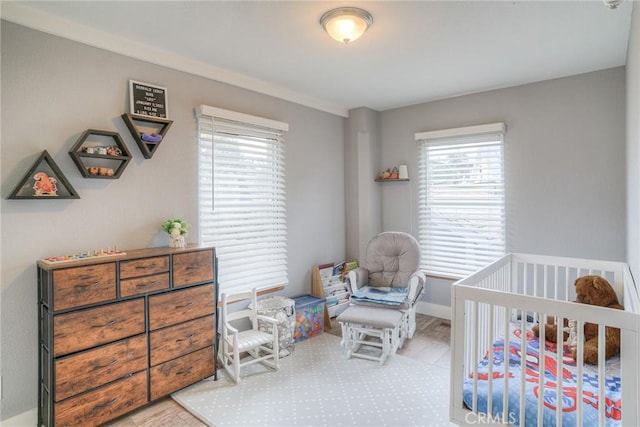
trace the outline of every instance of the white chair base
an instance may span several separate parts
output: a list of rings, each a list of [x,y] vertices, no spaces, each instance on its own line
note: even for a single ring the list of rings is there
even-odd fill
[[[401,333],[403,339],[406,338],[411,339],[415,333],[416,329],[416,310],[414,306],[404,311],[403,325],[402,327],[403,329]]]
[[[251,365],[255,363],[260,363],[274,370],[279,370],[278,359],[274,358],[273,349],[265,346],[259,346],[261,347],[246,351],[249,357],[241,358],[235,359],[233,352],[226,352],[224,348],[220,353],[220,362],[235,383],[240,383],[240,375],[241,368]]]
[[[337,320],[341,324],[342,336],[341,344],[347,351],[347,358],[356,357],[376,361],[383,364],[388,356],[393,355],[401,345],[404,339],[401,335],[401,331],[408,325],[405,314],[397,310],[354,305],[348,308],[338,316]],[[362,346],[381,348],[378,356],[362,352]]]
[[[257,307],[257,291],[254,287],[250,292],[244,292],[229,296],[225,293],[221,294],[222,304],[222,329],[219,352],[219,358],[224,368],[235,383],[240,383],[240,368],[256,363],[261,363],[276,370],[279,369],[279,358],[278,319],[258,314],[250,307]],[[240,319],[248,319],[252,325],[251,329],[240,331],[230,323]],[[232,312],[228,311],[228,305],[240,302],[251,302],[249,308],[237,310]],[[258,321],[268,322],[272,326],[269,332],[258,330]],[[240,355],[244,353],[249,356],[240,360]]]

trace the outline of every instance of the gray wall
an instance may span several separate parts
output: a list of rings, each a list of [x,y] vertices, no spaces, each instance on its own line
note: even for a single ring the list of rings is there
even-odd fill
[[[634,8],[634,20],[626,78],[629,92],[627,100],[628,137],[625,148],[625,68],[620,68],[380,112],[363,109],[353,110],[346,126],[344,119],[267,96],[143,62],[40,33],[3,21],[1,29],[1,192],[0,373],[3,378],[3,398],[0,407],[0,420],[36,407],[37,385],[37,326],[35,261],[41,257],[115,245],[123,249],[166,245],[169,241],[158,226],[166,217],[181,216],[192,226],[187,241],[194,242],[197,235],[196,161],[196,133],[193,107],[205,104],[288,122],[287,147],[287,187],[290,286],[284,294],[294,295],[309,291],[311,265],[359,255],[362,245],[379,230],[401,230],[417,235],[416,186],[417,147],[413,137],[415,132],[501,121],[507,123],[506,156],[509,251],[625,260],[625,152],[629,154],[629,198],[635,198],[626,219],[632,235],[629,239],[629,261],[638,268],[640,261],[638,237],[640,186],[640,159],[638,73],[638,8]],[[169,113],[174,125],[153,158],[145,161],[119,118],[127,109],[127,83],[129,78],[168,87]],[[111,181],[83,179],[67,153],[78,137],[87,128],[115,130],[122,134],[134,157],[120,179]],[[18,201],[5,199],[43,149],[47,149],[80,194],[81,200]],[[379,171],[398,164],[409,165],[410,183],[377,184],[372,181]],[[432,280],[422,301],[449,306],[449,282]],[[369,149],[366,164],[358,157],[358,146]]]
[[[346,230],[346,255],[349,260],[355,259],[359,260],[364,258],[366,246],[371,238],[382,231],[381,204],[381,197],[380,184],[374,182],[380,161],[380,138],[379,117],[380,113],[367,108],[362,107],[349,111],[345,135],[345,162],[347,166],[346,171],[346,217],[348,226]]]
[[[636,2],[633,7],[631,28],[627,54],[626,76],[627,94],[626,114],[627,144],[627,226],[628,230],[627,239],[627,259],[637,283],[640,278],[640,4]]]
[[[35,407],[37,402],[37,327],[36,260],[44,257],[116,245],[123,249],[168,245],[168,238],[160,229],[160,223],[170,217],[181,217],[191,224],[187,242],[197,241],[196,125],[193,107],[205,104],[288,122],[291,130],[286,134],[286,155],[289,269],[290,285],[284,294],[297,295],[310,292],[311,265],[343,258],[345,249],[344,119],[336,116],[242,89],[136,60],[31,30],[3,21],[1,27],[1,108],[1,215],[1,373],[3,381],[0,419],[6,419]],[[127,83],[130,78],[168,88],[169,117],[175,122],[152,159],[145,161],[119,116],[128,111]],[[134,156],[119,180],[92,180],[83,178],[67,153],[82,132],[89,128],[119,131]],[[6,200],[8,195],[45,148],[81,196],[80,200]]]
[[[508,251],[624,261],[626,254],[625,197],[625,67],[620,67],[601,71],[385,111],[380,114],[382,138],[381,167],[408,163],[411,182],[382,186],[382,230],[400,230],[417,235],[417,168],[418,148],[413,136],[417,132],[496,122],[506,122],[505,147],[505,169],[507,192],[507,241]],[[450,305],[448,281],[432,281],[423,300],[435,304]]]

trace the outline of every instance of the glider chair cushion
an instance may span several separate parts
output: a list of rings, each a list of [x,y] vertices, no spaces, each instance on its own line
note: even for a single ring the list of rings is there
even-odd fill
[[[378,287],[406,287],[412,274],[418,271],[420,260],[419,254],[420,250],[418,243],[414,237],[406,233],[394,232],[387,232],[376,235],[369,243],[366,252],[365,267],[368,271],[368,282],[369,286]]]
[[[415,330],[415,304],[419,299],[424,289],[426,278],[419,268],[420,264],[420,250],[418,242],[412,235],[401,232],[384,232],[375,236],[367,246],[364,264],[348,273],[347,281],[352,295],[351,300],[352,304],[403,310],[406,314],[405,325],[402,332],[402,338],[411,338]]]

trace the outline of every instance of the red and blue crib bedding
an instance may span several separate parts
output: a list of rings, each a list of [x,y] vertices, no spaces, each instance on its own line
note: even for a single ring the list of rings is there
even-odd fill
[[[544,372],[540,372],[541,367],[538,338],[528,329],[526,336],[526,350],[522,351],[520,324],[511,326],[508,353],[508,413],[506,418],[511,424],[520,425],[521,362],[524,355],[525,381],[525,426],[537,426],[538,405],[539,399],[543,398],[543,426],[556,426],[556,407],[562,406],[562,426],[576,426],[576,407],[582,401],[583,426],[598,426],[598,408],[602,399],[605,404],[605,426],[621,426],[621,416],[620,356],[607,360],[605,374],[605,398],[599,399],[599,391],[597,366],[583,365],[583,386],[581,399],[577,395],[578,388],[576,363],[571,356],[571,349],[568,345],[563,348],[562,375],[562,396],[557,396],[557,381],[558,363],[555,343],[546,342],[544,353]],[[501,338],[495,342],[493,347],[492,400],[491,416],[495,419],[502,417],[505,364],[505,340]],[[477,387],[477,409],[479,413],[487,414],[487,405],[489,364],[488,355],[479,363]],[[463,401],[468,408],[472,408],[473,390],[473,372],[464,382],[463,393]],[[539,376],[543,374],[543,392],[539,388]]]

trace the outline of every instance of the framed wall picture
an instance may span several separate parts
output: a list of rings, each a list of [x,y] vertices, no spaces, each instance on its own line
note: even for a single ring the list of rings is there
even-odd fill
[[[129,80],[130,110],[131,114],[148,116],[162,118],[168,118],[168,96],[166,88],[132,80]]]

